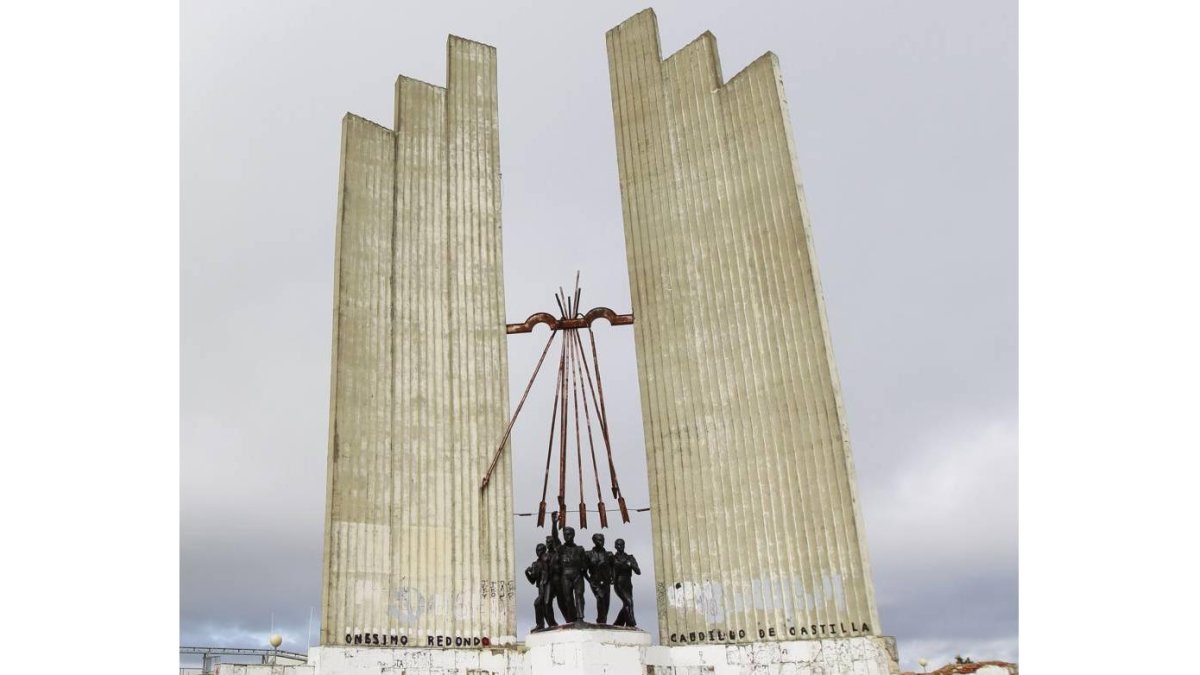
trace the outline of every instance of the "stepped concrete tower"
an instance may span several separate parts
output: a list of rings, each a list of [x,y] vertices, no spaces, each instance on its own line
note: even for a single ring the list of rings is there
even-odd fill
[[[636,324],[636,341],[651,495],[660,638],[664,645],[701,641],[748,642],[878,635],[878,623],[842,403],[778,61],[767,53],[727,81],[723,80],[714,36],[707,32],[669,58],[662,60],[655,14],[647,9],[608,32],[607,38],[627,252]]]
[[[448,42],[448,74],[445,88],[402,77],[396,82],[394,127],[390,129],[348,113],[343,122],[338,214],[329,454],[321,632],[321,645],[477,646],[515,642],[511,469],[507,451],[487,492],[477,488],[497,435],[507,420],[507,360],[502,272],[495,48],[452,36]]]

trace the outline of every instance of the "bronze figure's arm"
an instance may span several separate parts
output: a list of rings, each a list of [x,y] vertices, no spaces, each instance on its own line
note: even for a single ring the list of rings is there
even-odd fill
[[[561,546],[562,543],[558,533],[558,511],[554,511],[551,519],[552,527],[552,531],[551,536],[556,548]]]

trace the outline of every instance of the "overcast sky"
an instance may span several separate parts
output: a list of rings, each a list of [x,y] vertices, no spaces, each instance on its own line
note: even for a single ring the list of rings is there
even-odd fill
[[[304,651],[310,608],[319,609],[326,467],[334,233],[341,117],[349,111],[391,126],[393,84],[398,73],[444,85],[446,35],[453,33],[498,47],[506,304],[510,322],[553,307],[552,292],[582,271],[583,305],[630,310],[604,32],[647,5],[627,2],[584,3],[246,2],[188,0],[182,4],[181,329],[181,645],[264,646],[273,616],[288,649]],[[1016,4],[1012,2],[806,0],[786,3],[656,2],[664,57],[708,29],[716,35],[727,79],[768,49],[780,57],[850,428],[883,633],[897,636],[904,668],[923,656],[937,663],[957,654],[1017,660],[1017,621]],[[648,506],[632,328],[597,327],[621,483],[631,506]],[[522,486],[540,481],[551,386],[535,391],[513,435],[518,512],[537,508]],[[639,620],[656,635],[648,514],[635,514],[633,524],[610,530],[610,538],[624,535],[648,574],[637,579]],[[545,340],[537,335],[509,337],[511,403],[515,403]],[[517,567],[523,567],[538,536],[530,519],[517,517]],[[532,594],[521,582],[519,635],[529,630]]]

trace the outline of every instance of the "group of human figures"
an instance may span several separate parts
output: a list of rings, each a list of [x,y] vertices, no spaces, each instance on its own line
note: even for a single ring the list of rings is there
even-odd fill
[[[641,573],[635,558],[624,551],[625,543],[623,539],[615,539],[615,552],[604,549],[604,534],[594,534],[592,538],[594,548],[587,550],[574,543],[575,530],[571,527],[564,527],[562,542],[558,535],[558,513],[552,515],[552,531],[544,543],[536,546],[537,559],[525,570],[526,578],[538,589],[534,605],[537,631],[558,625],[552,605],[556,600],[565,624],[584,620],[584,580],[590,586],[597,605],[596,624],[607,624],[611,590],[615,592],[623,604],[612,625],[635,627],[631,575]]]

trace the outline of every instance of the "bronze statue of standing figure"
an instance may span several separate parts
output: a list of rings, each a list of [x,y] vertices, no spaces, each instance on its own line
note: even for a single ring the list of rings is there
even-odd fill
[[[582,547],[574,543],[575,530],[571,527],[564,527],[563,532],[564,542],[559,546],[556,557],[559,576],[560,590],[559,601],[565,622],[571,623],[584,620],[584,576],[587,563],[586,553]]]
[[[558,560],[558,553],[561,543],[558,534],[558,512],[554,511],[551,521],[551,534],[546,536],[545,543],[550,560],[550,569],[549,603],[558,602],[559,612],[563,617],[565,622],[569,622],[566,606],[561,594],[560,570]]]
[[[625,553],[625,543],[623,539],[616,539],[614,545],[616,550],[612,557],[612,565],[614,573],[614,589],[623,606],[612,624],[616,626],[636,627],[636,620],[634,614],[631,574],[641,574],[638,564],[633,555]]]
[[[610,591],[613,581],[612,553],[604,549],[604,534],[597,533],[592,536],[594,547],[586,553],[586,577],[593,595],[596,599],[597,609],[596,624],[606,625],[610,602]]]
[[[526,579],[537,588],[537,595],[534,602],[536,630],[540,630],[558,625],[554,617],[552,584],[553,580],[552,568],[553,561],[546,544],[538,544],[536,548],[537,559],[525,570]]]

